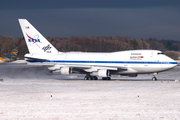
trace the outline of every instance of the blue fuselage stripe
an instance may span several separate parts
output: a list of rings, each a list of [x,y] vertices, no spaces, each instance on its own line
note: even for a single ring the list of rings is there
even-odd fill
[[[112,63],[116,64],[114,63],[118,64],[116,63],[121,64],[177,64],[177,62],[154,62],[146,61],[148,62],[144,61],[67,61],[61,60],[63,61],[57,60],[43,61],[41,61],[37,60],[39,61],[35,60],[25,60],[29,62],[33,62],[48,63],[109,63],[114,64]]]

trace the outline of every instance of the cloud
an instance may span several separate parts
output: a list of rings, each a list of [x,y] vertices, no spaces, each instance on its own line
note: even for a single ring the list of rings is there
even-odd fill
[[[51,37],[60,37],[83,36],[91,37],[104,36],[119,36],[124,37],[122,36],[137,38],[146,38],[155,37],[159,39],[169,39],[180,40],[179,32],[180,30],[180,23],[179,8],[165,7],[167,8],[161,7],[163,8],[125,8],[121,9],[117,8],[113,9],[103,8],[90,8],[68,9],[64,9],[32,10],[0,10],[1,21],[0,26],[0,31],[1,35],[5,35],[17,37],[22,37],[22,33],[19,24],[17,20],[19,18],[24,18],[28,20],[33,25],[46,37],[50,36]]]
[[[18,10],[37,9],[53,9],[78,8],[138,8],[157,7],[169,7],[167,6],[179,7],[180,5],[180,1],[178,0],[152,0],[148,1],[142,0],[52,0],[54,1],[48,0],[5,0],[7,1],[3,0],[5,1],[1,1],[0,8],[1,10],[20,9]]]

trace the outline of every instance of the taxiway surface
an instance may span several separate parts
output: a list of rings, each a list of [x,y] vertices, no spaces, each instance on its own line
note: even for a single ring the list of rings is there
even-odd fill
[[[23,67],[22,68],[9,66],[1,66],[0,71],[1,71],[0,76],[5,80],[0,83],[0,119],[36,119],[55,120],[59,119],[68,120],[97,120],[101,119],[106,120],[117,120],[121,119],[126,120],[135,120],[144,119],[148,120],[157,119],[170,120],[168,119],[176,120],[180,119],[180,82],[174,80],[180,78],[180,73],[179,75],[180,68],[179,66],[169,71],[162,73],[158,74],[158,81],[151,81],[152,75],[142,75],[136,78],[117,77],[110,81],[100,80],[96,81],[94,80],[90,81],[86,81],[81,77],[73,79],[65,76],[61,77],[58,75],[51,75],[46,68],[36,67],[29,68]]]

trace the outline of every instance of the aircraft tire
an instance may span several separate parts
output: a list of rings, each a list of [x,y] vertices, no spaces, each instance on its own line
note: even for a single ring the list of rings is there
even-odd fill
[[[155,81],[158,79],[155,77],[153,77],[152,80]]]
[[[85,75],[84,80],[87,80],[87,77]]]
[[[97,80],[99,79],[95,76],[93,76],[93,80]]]
[[[102,80],[111,80],[111,78],[109,77],[102,77]]]
[[[85,75],[84,80],[90,80],[92,79],[88,76],[86,76]]]

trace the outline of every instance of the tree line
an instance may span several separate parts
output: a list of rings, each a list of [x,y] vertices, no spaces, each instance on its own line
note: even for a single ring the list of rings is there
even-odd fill
[[[180,52],[180,41],[168,40],[158,40],[155,38],[143,39],[139,39],[124,37],[118,37],[120,36],[113,37],[109,36],[111,37],[73,37],[67,38],[55,37],[53,38],[49,37],[47,38],[50,43],[56,47],[59,51],[64,52],[74,51],[93,52],[110,52],[127,50],[146,49],[159,50],[164,52],[171,56],[171,51],[172,52],[176,53],[176,55],[172,55],[177,57],[173,59],[178,59],[179,55],[178,52]],[[5,36],[0,36],[0,56],[5,56],[11,52],[11,50],[17,46],[19,47],[19,51],[18,55],[21,56],[29,52],[25,43],[25,42],[24,38],[18,38],[14,39],[13,37]]]

